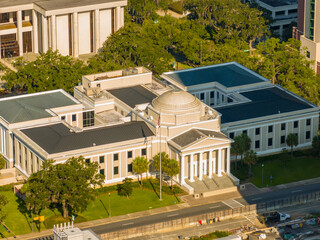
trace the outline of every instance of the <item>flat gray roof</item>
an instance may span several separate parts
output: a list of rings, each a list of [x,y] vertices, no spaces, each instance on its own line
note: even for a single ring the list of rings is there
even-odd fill
[[[275,7],[285,6],[290,5],[296,4],[299,2],[296,0],[259,0],[262,2],[270,6]]]
[[[139,85],[131,87],[115,89],[107,91],[109,92],[117,98],[121,100],[121,101],[125,103],[132,108],[133,108],[137,105],[141,104],[150,103],[153,99],[157,97],[157,95],[156,95],[147,89],[140,85]]]
[[[184,86],[191,86],[200,84],[204,84],[212,82],[217,82],[226,87],[227,88],[234,87],[251,84],[266,82],[270,82],[269,80],[261,76],[247,68],[235,62],[219,64],[208,66],[182,70],[172,72],[168,72],[163,74],[178,83]]]
[[[44,118],[52,116],[46,109],[74,105],[78,103],[66,94],[61,91],[52,91],[38,94],[31,94],[14,97],[9,97],[5,99],[0,99],[0,116],[5,119],[9,123],[15,123]]]
[[[113,143],[142,138],[146,138],[154,135],[152,131],[148,127],[145,122],[138,121],[127,123],[117,125],[86,130],[82,132],[70,132],[68,127],[61,123],[39,127],[21,130],[23,133],[48,153],[51,154],[75,150],[85,148]]]
[[[295,95],[291,94],[286,90],[276,86],[273,87],[240,93],[251,101],[249,102],[222,107],[217,107],[215,108],[218,112],[222,114],[221,119],[221,123],[226,123],[233,122],[267,116],[282,113],[286,113],[306,109],[317,108],[317,107],[303,99]]]

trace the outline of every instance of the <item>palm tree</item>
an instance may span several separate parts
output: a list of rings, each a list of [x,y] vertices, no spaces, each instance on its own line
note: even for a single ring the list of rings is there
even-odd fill
[[[243,133],[240,136],[240,149],[241,161],[243,165],[243,156],[248,150],[249,152],[249,150],[251,146],[251,140],[247,134]]]
[[[237,169],[237,159],[238,155],[242,154],[241,153],[241,143],[240,145],[241,140],[241,136],[239,135],[234,138],[234,141],[231,145],[231,151],[232,155],[235,155],[235,169]]]
[[[177,175],[177,173],[178,175],[180,171],[179,162],[174,159],[169,159],[167,162],[167,163],[164,168],[164,172],[169,176],[170,176],[171,182],[171,188],[173,191],[173,176]]]
[[[141,188],[142,186],[142,177],[143,173],[147,172],[149,167],[149,162],[146,158],[142,156],[139,156],[135,158],[132,163],[133,171],[138,174],[140,174],[141,178]]]
[[[291,133],[287,136],[286,141],[287,144],[290,148],[291,146],[291,157],[293,157],[293,147],[298,145],[298,136],[295,134],[293,133]]]
[[[161,166],[162,172],[169,159],[169,157],[167,153],[165,152],[161,152]],[[156,154],[153,158],[154,164],[155,169],[159,171],[160,171],[160,153]]]
[[[318,136],[320,135],[316,136],[313,138],[312,145],[314,151],[320,156],[320,136]]]
[[[252,175],[252,165],[256,164],[257,160],[257,156],[256,152],[252,151],[254,150],[248,150],[250,151],[246,151],[244,155],[244,160],[243,158],[245,165],[246,163],[249,167],[248,177],[251,177]]]

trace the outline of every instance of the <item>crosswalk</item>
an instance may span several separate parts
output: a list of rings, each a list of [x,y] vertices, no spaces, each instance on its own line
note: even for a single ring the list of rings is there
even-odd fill
[[[222,203],[229,207],[233,209],[236,208],[242,207],[244,206],[243,204],[239,202],[234,199],[227,199],[229,200],[222,201]]]

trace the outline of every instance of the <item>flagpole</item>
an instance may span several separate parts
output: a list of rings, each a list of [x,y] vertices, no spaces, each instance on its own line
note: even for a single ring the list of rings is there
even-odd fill
[[[161,148],[161,123],[160,125],[161,119],[160,120],[161,111],[159,117],[158,122],[160,134],[160,142],[159,140],[160,145],[159,150],[160,148],[160,199],[158,200],[162,200],[162,170],[161,155],[162,157]]]

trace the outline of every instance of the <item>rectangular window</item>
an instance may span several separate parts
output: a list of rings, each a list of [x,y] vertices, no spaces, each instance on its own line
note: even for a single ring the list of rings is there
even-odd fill
[[[94,111],[90,111],[88,112],[83,112],[83,127],[87,127],[95,125],[94,124]]]
[[[310,135],[311,135],[310,131],[306,131],[306,139],[310,139]]]
[[[76,114],[73,114],[72,116],[72,120],[73,122],[77,120]]]
[[[286,130],[286,125],[287,124],[283,123],[281,125],[281,130]]]
[[[229,133],[229,137],[232,139],[234,139],[234,132],[230,132],[232,133]]]
[[[131,163],[129,164],[128,165],[128,172],[133,172],[132,163]]]
[[[285,11],[278,11],[274,14],[277,16],[285,15]]]
[[[205,94],[204,93],[200,93],[200,100],[204,100],[205,96]]]
[[[280,144],[284,144],[285,142],[285,136],[281,136],[280,140]]]
[[[141,150],[141,155],[144,156],[146,155],[146,148],[142,149]]]
[[[234,100],[228,97],[228,103],[234,102],[232,101]]]
[[[273,126],[268,126],[268,131],[269,133],[273,132]]]
[[[211,91],[210,94],[210,98],[214,98],[214,91]]]
[[[88,159],[85,159],[86,163],[90,163],[90,158],[86,158]]]
[[[100,156],[99,159],[99,163],[104,163],[105,157],[104,156]]]
[[[132,158],[132,151],[128,151],[127,154],[127,158]]]
[[[113,155],[113,159],[114,161],[118,161],[119,159],[119,154],[117,153]]]
[[[306,51],[306,57],[309,58],[310,58],[310,52],[308,51]]]
[[[61,120],[65,120],[66,118],[66,116],[61,116]]]
[[[272,138],[268,138],[268,146],[272,146],[273,142],[273,139]]]
[[[100,169],[100,174],[105,175],[105,173],[104,169]]]
[[[114,175],[117,175],[118,173],[118,166],[114,167]]]
[[[260,148],[260,141],[258,140],[256,141],[255,142],[255,147],[256,149]]]
[[[247,130],[243,130],[243,132],[242,133],[247,135],[248,131]]]
[[[311,125],[311,119],[307,119],[306,121],[306,125],[309,126]]]
[[[255,130],[255,134],[258,135],[260,135],[260,128],[256,128]]]
[[[297,13],[297,9],[290,9],[289,11],[288,9],[288,14],[292,14]]]
[[[298,121],[294,121],[294,128],[298,128]]]

